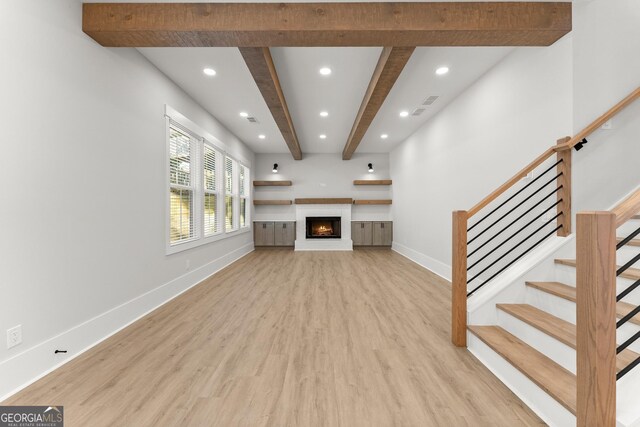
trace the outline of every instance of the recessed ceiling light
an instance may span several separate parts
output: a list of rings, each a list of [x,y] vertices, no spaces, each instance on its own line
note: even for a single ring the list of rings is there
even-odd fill
[[[407,111],[401,111],[399,114],[400,117],[407,117],[409,114],[409,112]]]
[[[265,139],[266,137],[266,135],[262,134],[261,133],[258,137],[260,138],[258,139]]]
[[[384,134],[380,135],[381,139],[386,139],[388,138],[388,134]]]
[[[331,69],[327,67],[324,67],[319,70],[319,71],[321,75],[329,75],[333,72],[332,71]]]
[[[215,70],[211,68],[204,68],[203,71],[204,74],[208,76],[215,76],[217,74]]]
[[[321,117],[327,117],[329,115],[327,111],[321,111],[320,114]]]
[[[448,73],[449,72],[449,68],[445,66],[443,66],[436,69],[435,73],[438,75],[444,75]]]
[[[321,139],[325,139],[328,137],[324,134],[320,134],[319,137]]]
[[[240,112],[239,115],[244,118],[248,117],[249,116],[248,113],[244,112]]]

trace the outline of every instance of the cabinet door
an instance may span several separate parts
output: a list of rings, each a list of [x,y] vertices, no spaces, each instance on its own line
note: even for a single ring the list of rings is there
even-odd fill
[[[278,222],[274,224],[274,242],[275,246],[294,246],[295,236],[295,222]]]
[[[392,242],[392,222],[373,222],[373,246],[391,246]]]
[[[274,222],[254,222],[254,246],[274,246]]]
[[[370,222],[356,221],[352,223],[352,239],[354,246],[365,246],[372,245],[372,223]]]

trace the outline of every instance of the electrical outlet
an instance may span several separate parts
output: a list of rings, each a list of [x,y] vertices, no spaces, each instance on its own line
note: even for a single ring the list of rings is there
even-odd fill
[[[189,270],[190,268],[190,259],[187,259],[185,265],[186,270]]]
[[[7,348],[9,349],[18,345],[22,343],[22,330],[21,325],[19,325],[14,327],[7,330]]]
[[[607,121],[601,126],[601,129],[605,130],[609,130],[613,128],[612,120],[611,119]]]

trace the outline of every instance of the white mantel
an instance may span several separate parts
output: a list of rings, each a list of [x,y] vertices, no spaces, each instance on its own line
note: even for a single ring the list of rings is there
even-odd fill
[[[320,251],[349,251],[353,250],[353,244],[351,236],[351,216],[352,204],[301,204],[296,206],[296,231],[295,250]],[[306,239],[306,217],[341,217],[341,239]]]

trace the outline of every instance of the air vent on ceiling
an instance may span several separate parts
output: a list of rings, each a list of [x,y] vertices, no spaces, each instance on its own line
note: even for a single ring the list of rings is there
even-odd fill
[[[438,96],[429,96],[423,101],[422,105],[423,105],[427,106],[432,104],[440,97]]]
[[[258,120],[254,117],[250,116],[246,118],[248,119],[247,120],[252,123],[258,123]]]
[[[424,108],[417,108],[410,114],[413,116],[418,116],[422,114],[425,110]]]

